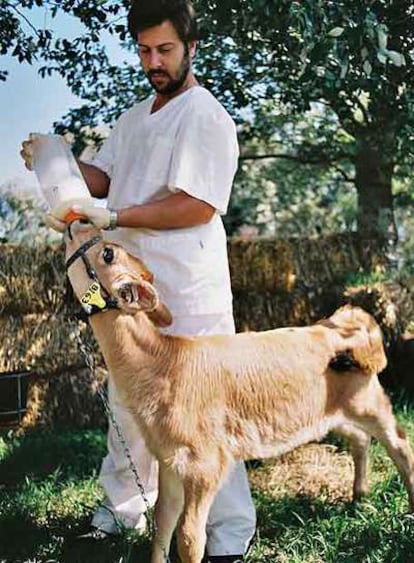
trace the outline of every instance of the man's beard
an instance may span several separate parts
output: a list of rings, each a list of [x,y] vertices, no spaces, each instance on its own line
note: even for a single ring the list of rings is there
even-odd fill
[[[150,70],[146,75],[155,91],[161,94],[165,94],[169,95],[174,93],[180,89],[184,83],[188,75],[190,68],[190,58],[187,50],[184,55],[178,71],[178,76],[174,80],[167,71],[157,70]],[[163,86],[159,86],[153,83],[152,79],[151,79],[153,75],[162,75],[168,77],[170,80]]]

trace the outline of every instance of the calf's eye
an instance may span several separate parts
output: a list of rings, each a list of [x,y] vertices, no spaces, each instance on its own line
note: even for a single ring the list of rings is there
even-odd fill
[[[105,249],[104,247],[103,256],[104,262],[108,264],[112,263],[112,262],[114,258],[114,252],[112,248],[108,247],[106,247]]]

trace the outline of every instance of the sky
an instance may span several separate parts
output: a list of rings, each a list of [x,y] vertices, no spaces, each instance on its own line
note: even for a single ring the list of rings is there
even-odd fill
[[[0,82],[0,187],[9,184],[18,185],[25,191],[38,191],[38,184],[34,173],[26,170],[19,154],[21,142],[28,137],[30,132],[45,133],[51,133],[54,122],[58,120],[71,108],[79,106],[82,102],[70,92],[63,80],[58,75],[42,79],[38,74],[36,65],[31,66],[25,63],[20,64],[10,56],[4,54],[0,59],[0,68],[9,71],[8,79],[4,82]],[[48,27],[52,23],[57,32],[64,29],[66,36],[76,35],[80,30],[80,25],[71,18],[62,15],[51,23],[43,9],[31,14],[31,20],[38,25],[44,22]],[[121,51],[116,38],[112,39],[108,37],[104,42],[108,47],[111,58],[114,62],[126,59],[131,60],[131,54]]]
[[[6,61],[6,56],[0,62],[1,67],[9,69],[9,77],[6,82],[0,82],[0,136],[1,140],[0,155],[0,186],[10,182],[22,184],[29,189],[38,185],[34,173],[26,170],[19,154],[21,142],[28,137],[30,132],[50,133],[54,122],[64,115],[69,108],[80,105],[80,101],[74,96],[59,77],[55,77],[44,79],[40,78],[35,68],[27,65]]]

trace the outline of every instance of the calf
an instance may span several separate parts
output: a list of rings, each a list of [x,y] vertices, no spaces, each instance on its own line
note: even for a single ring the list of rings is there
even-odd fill
[[[99,312],[89,319],[108,368],[123,399],[130,408],[150,450],[159,461],[159,494],[155,511],[157,535],[153,546],[152,563],[162,563],[176,525],[180,558],[186,563],[200,563],[204,552],[206,519],[214,496],[236,460],[278,456],[310,441],[319,440],[331,430],[349,438],[355,467],[353,494],[357,498],[367,491],[367,455],[371,435],[383,443],[402,476],[408,492],[410,507],[414,508],[413,454],[403,431],[397,426],[390,403],[378,381],[377,374],[386,364],[380,329],[372,317],[360,308],[345,306],[328,318],[308,327],[284,328],[262,332],[187,338],[163,335],[156,327],[171,324],[171,314],[159,298],[150,273],[142,262],[118,246],[104,241],[99,232],[89,226],[73,223],[66,238],[68,274],[76,295],[88,313]]]

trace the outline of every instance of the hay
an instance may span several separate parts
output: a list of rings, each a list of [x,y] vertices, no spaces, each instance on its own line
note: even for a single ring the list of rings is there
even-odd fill
[[[286,239],[258,239],[246,240],[239,238],[229,239],[228,243],[233,292],[278,292],[285,294],[303,286],[309,291],[328,285],[336,284],[349,274],[383,268],[386,262],[378,241],[360,239],[353,234],[322,237]],[[3,244],[0,248],[0,315],[21,315],[62,311],[65,291],[64,249],[60,246],[40,246],[36,248]]]
[[[285,241],[266,239],[246,240],[234,238],[229,244],[229,258],[233,291],[289,291],[293,286],[295,282],[293,249],[291,244]]]
[[[0,315],[22,315],[30,313],[40,313],[59,310],[62,305],[62,298],[65,293],[65,285],[63,249],[60,247],[44,246],[36,248],[3,244],[0,248],[1,273],[0,278]]]
[[[0,317],[0,371],[3,372],[31,370],[43,375],[51,374],[61,371],[64,367],[69,368],[81,367],[85,365],[84,361],[79,351],[75,336],[76,327],[79,327],[82,338],[93,350],[95,359],[99,364],[103,363],[95,340],[88,326],[83,323],[72,326],[63,315],[31,314],[29,315]]]
[[[362,271],[383,271],[388,263],[378,241],[372,239],[364,240],[353,234],[345,234],[331,235],[324,237],[280,239],[259,239],[245,240],[241,238],[232,238],[228,245],[233,291],[257,291],[290,292],[297,286],[318,287],[343,281],[345,277]]]
[[[352,500],[352,491],[354,472],[352,458],[348,453],[340,450],[335,446],[328,444],[319,444],[311,443],[273,460],[266,461],[262,467],[250,472],[250,482],[257,488],[276,499],[288,495],[302,495],[313,498],[322,498],[331,502],[337,500],[348,501]]]
[[[20,425],[20,433],[26,432],[36,426],[46,428],[66,427],[81,428],[102,427],[106,426],[106,415],[100,398],[98,394],[98,388],[106,382],[108,372],[102,368],[95,369],[95,378],[93,378],[87,368],[66,370],[49,377],[40,377],[30,378],[27,399],[27,410]]]

